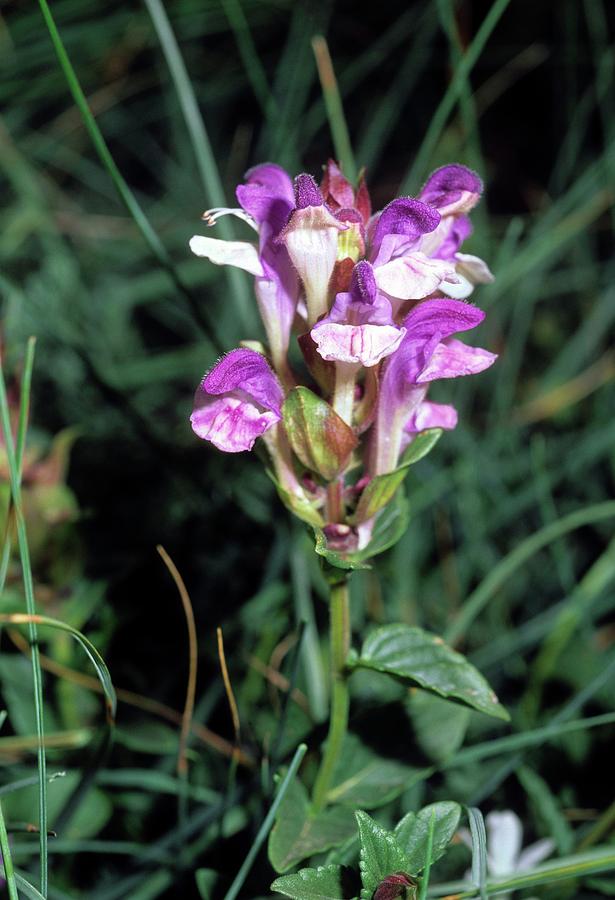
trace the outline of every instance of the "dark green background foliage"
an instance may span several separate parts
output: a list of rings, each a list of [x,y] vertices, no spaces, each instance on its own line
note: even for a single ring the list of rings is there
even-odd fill
[[[240,714],[242,746],[257,766],[230,773],[228,758],[193,738],[189,753],[191,794],[179,833],[175,773],[178,727],[120,699],[117,740],[109,755],[96,759],[95,732],[103,713],[88,691],[52,674],[45,677],[49,728],[94,730],[72,747],[48,752],[50,769],[73,773],[50,786],[50,825],[59,831],[50,871],[57,894],[95,898],[196,897],[194,868],[216,869],[223,892],[249,848],[272,796],[271,772],[304,739],[313,750],[323,738],[324,666],[313,624],[304,633],[296,683],[313,714],[292,703],[281,719],[285,695],[262,675],[267,664],[291,677],[290,640],[301,617],[326,623],[323,584],[306,535],[290,521],[255,455],[225,456],[194,438],[187,424],[194,387],[222,350],[260,333],[246,278],[243,296],[221,270],[191,256],[186,244],[214,199],[203,186],[195,152],[148,8],[136,2],[56,0],[51,9],[110,151],[172,259],[182,290],[147,248],[92,148],[35,3],[17,0],[2,5],[0,24],[0,286],[5,372],[16,374],[28,335],[38,336],[33,392],[32,431],[51,436],[67,426],[78,426],[68,474],[81,511],[70,545],[55,545],[56,575],[36,571],[41,607],[83,629],[103,652],[116,685],[182,710],[187,676],[187,633],[176,591],[154,547],[161,542],[174,559],[189,588],[200,637],[196,719],[232,741],[232,728],[217,661],[215,627],[221,625]],[[169,0],[165,5],[198,100],[227,200],[247,167],[268,159],[314,175],[333,150],[310,42],[315,33],[327,34],[358,165],[364,165],[377,209],[402,190],[415,194],[433,167],[455,160],[479,169],[487,185],[468,250],[488,259],[497,280],[474,295],[488,313],[477,342],[502,354],[496,367],[466,382],[441,384],[436,398],[457,404],[461,424],[410,472],[411,528],[374,570],[353,575],[353,624],[358,638],[372,625],[396,621],[454,635],[512,713],[512,726],[471,713],[468,743],[613,709],[607,674],[615,659],[613,509],[590,510],[567,528],[567,515],[613,497],[615,453],[613,194],[615,163],[613,8],[601,0],[507,4],[469,77],[459,77],[459,62],[492,6],[486,2],[332,3],[245,0]],[[524,820],[527,840],[554,833],[561,853],[578,848],[608,801],[613,727],[571,733],[529,750],[452,768],[406,792],[382,812],[383,825],[438,799],[480,804],[485,811],[513,807]],[[406,696],[373,672],[354,679],[352,730],[391,760],[415,767],[454,753],[468,723]],[[32,735],[27,667],[6,635],[0,660],[8,719],[0,740],[8,781],[34,773],[35,759],[22,740],[12,752],[2,741]],[[550,525],[544,544],[509,566],[489,589],[489,574],[530,536]],[[35,819],[35,787],[6,799],[8,822]],[[261,853],[241,896],[267,896],[272,871]],[[42,649],[73,670],[89,671],[79,651],[52,639]],[[457,85],[456,102],[419,155],[421,143],[449,85]],[[545,897],[593,897],[604,888],[566,884],[542,891]],[[35,838],[14,836],[15,860],[26,871],[38,850]],[[461,876],[469,858],[457,847],[440,870],[444,878]]]

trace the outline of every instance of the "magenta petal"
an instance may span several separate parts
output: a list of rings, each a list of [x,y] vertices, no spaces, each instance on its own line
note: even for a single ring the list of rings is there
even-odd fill
[[[482,181],[476,173],[462,165],[452,164],[441,168],[433,172],[424,186],[419,196],[422,201],[429,204],[439,210],[443,215],[455,212],[465,212],[472,208],[478,201],[483,188]]]
[[[281,419],[281,407],[284,397],[282,388],[277,378],[262,355],[252,350],[236,349],[227,354],[204,378],[196,392],[191,422],[193,429],[198,436],[211,442],[220,449],[227,452],[238,452],[251,449],[256,438],[265,432]]]
[[[236,190],[236,196],[242,208],[252,216],[259,226],[268,225],[268,232],[267,237],[277,235],[286,222],[290,212],[294,205],[294,195],[292,181],[289,175],[280,167],[274,164],[267,163],[250,169],[246,174],[246,183],[238,186]]]
[[[310,206],[322,206],[324,202],[322,194],[313,177],[308,174],[301,174],[296,177],[294,183],[294,189],[295,205],[297,209],[304,209]]]
[[[409,314],[403,323],[407,330],[409,339],[429,339],[435,336],[440,340],[455,333],[472,329],[482,322],[485,316],[483,311],[469,304],[451,299],[434,299],[418,304]]]
[[[373,236],[373,247],[374,255],[376,254],[384,237],[391,234],[404,235],[411,239],[416,240],[424,234],[431,232],[436,228],[440,220],[440,216],[438,212],[423,202],[410,198],[398,198],[387,205],[379,215]]]
[[[460,341],[450,338],[445,341],[437,344],[428,362],[417,377],[417,383],[424,383],[437,379],[458,377],[478,373],[490,367],[497,360],[497,355],[483,349],[469,346]]]
[[[225,395],[218,397],[205,394],[199,388],[195,396],[195,405],[191,418],[192,427],[197,436],[209,441],[222,451],[232,453],[251,450],[256,439],[275,424],[281,418],[273,412],[262,410],[255,404],[231,395]]]
[[[269,410],[281,416],[281,406],[284,397],[282,388],[264,356],[253,350],[241,348],[229,351],[203,379],[201,387],[207,393],[217,395],[240,390]]]
[[[419,432],[427,429],[436,428],[451,430],[456,427],[458,420],[458,415],[456,409],[451,405],[434,403],[427,401],[423,401],[414,412],[405,426],[406,432]]]

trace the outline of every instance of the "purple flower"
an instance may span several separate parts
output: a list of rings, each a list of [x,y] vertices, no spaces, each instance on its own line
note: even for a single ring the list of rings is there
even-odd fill
[[[469,346],[453,338],[454,334],[474,328],[484,319],[484,313],[471,305],[450,299],[434,299],[418,304],[403,321],[406,333],[398,350],[385,361],[382,372],[371,458],[372,474],[380,474],[395,468],[402,443],[404,429],[424,400],[428,384],[434,380],[478,373],[493,364],[497,356],[483,349]]]
[[[370,228],[370,258],[373,263],[378,287],[389,296],[398,300],[424,299],[438,289],[443,281],[457,282],[457,277],[450,261],[429,257],[422,249],[424,237],[435,231],[439,226],[441,219],[440,213],[424,202],[410,198],[400,198],[391,202],[375,219]]]
[[[453,283],[447,280],[440,286],[440,290],[449,296],[459,299],[468,298],[477,283],[488,283],[493,281],[493,276],[485,263],[476,256],[458,253],[461,245],[473,231],[467,214],[478,203],[483,188],[481,180],[477,174],[462,165],[452,164],[441,168],[432,173],[418,197],[439,212],[441,219],[437,228],[422,239],[421,250],[430,257],[451,263],[454,267],[457,278]]]
[[[402,454],[419,432],[429,429],[453,430],[456,426],[458,421],[458,415],[456,410],[452,405],[435,403],[424,400],[419,403],[404,426],[401,440],[400,453]]]
[[[281,407],[284,397],[282,386],[264,357],[255,351],[247,349],[235,349],[225,355],[203,379],[196,392],[191,422],[193,430],[199,437],[212,442],[218,449],[228,452],[239,452],[252,449],[255,440],[281,420]]]
[[[374,366],[397,349],[405,333],[405,329],[394,324],[391,303],[377,288],[372,266],[366,261],[361,261],[354,268],[349,292],[338,293],[330,313],[319,321],[311,331],[311,335],[318,348],[319,354],[326,360],[360,364],[366,367]]]
[[[301,174],[295,180],[295,206],[280,237],[283,242],[303,284],[308,314],[308,323],[313,325],[319,317],[327,312],[329,301],[329,284],[337,258],[339,232],[346,230],[347,226],[332,214],[325,204],[320,190],[311,175]]]
[[[268,163],[253,168],[246,173],[246,183],[238,186],[236,192],[241,210],[219,209],[210,211],[206,216],[208,223],[212,226],[221,215],[233,214],[247,221],[259,234],[258,247],[250,242],[228,241],[199,236],[191,238],[190,246],[194,253],[207,258],[213,263],[232,265],[243,269],[255,276],[255,291],[260,314],[264,325],[274,366],[283,378],[288,376],[286,359],[291,329],[299,293],[299,280],[284,245],[276,241],[294,206],[294,193],[291,179],[281,167]]]

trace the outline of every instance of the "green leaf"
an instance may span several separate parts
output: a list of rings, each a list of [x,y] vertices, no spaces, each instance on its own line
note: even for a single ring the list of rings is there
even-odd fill
[[[357,808],[374,809],[387,803],[397,797],[423,775],[423,770],[415,769],[394,760],[385,759],[375,754],[354,735],[348,734],[345,739],[343,749],[333,777],[333,785],[327,796],[327,801]]]
[[[399,489],[389,504],[378,513],[371,540],[365,548],[353,556],[357,559],[366,560],[383,552],[393,546],[403,536],[407,529],[409,521],[409,513],[408,502],[403,491]]]
[[[397,841],[406,854],[406,870],[414,876],[424,869],[430,855],[430,865],[443,856],[458,826],[461,813],[461,806],[454,802],[438,802],[423,808],[418,814],[409,813],[399,822],[394,831]],[[429,833],[432,823],[432,815],[434,827],[431,854],[428,853]]]
[[[316,815],[311,815],[307,791],[296,778],[289,787],[279,808],[275,823],[269,837],[268,850],[270,862],[277,872],[283,873],[301,861],[315,854],[340,845],[355,833],[355,825],[350,810],[340,806],[333,806]]]
[[[195,878],[200,897],[204,900],[210,900],[214,888],[219,876],[215,870],[207,868],[200,868],[195,873]]]
[[[508,712],[499,704],[497,697],[481,674],[461,655],[445,644],[441,638],[418,628],[399,624],[380,627],[366,639],[358,659],[352,662],[352,666],[376,670],[418,685],[443,697],[454,699],[475,709],[500,719],[509,720]]]
[[[361,892],[361,897],[369,900],[378,886],[388,875],[405,871],[407,863],[406,855],[393,833],[383,828],[364,812],[359,811],[355,814],[359,829],[360,847],[360,869],[363,888]]]
[[[294,900],[354,900],[358,898],[360,886],[357,882],[357,878],[354,872],[348,868],[337,865],[329,865],[316,868],[305,868],[294,874],[280,877],[272,883],[271,890],[275,891]]]
[[[392,472],[376,476],[367,485],[362,493],[356,510],[351,520],[353,524],[359,523],[369,519],[390,502],[397,490],[404,480],[408,472],[409,467],[427,455],[437,442],[442,434],[442,429],[430,429],[420,433],[409,446],[402,458],[401,465]]]
[[[411,716],[417,740],[421,748],[434,762],[441,763],[451,758],[461,746],[465,737],[471,714],[470,709],[457,703],[446,700],[432,693],[418,689],[413,691],[408,699],[407,706]]]
[[[319,474],[327,481],[333,481],[346,466],[352,452],[357,445],[357,439],[353,431],[326,401],[319,397],[307,388],[300,386],[290,391],[283,405],[284,426],[292,448],[301,462],[309,469]]]

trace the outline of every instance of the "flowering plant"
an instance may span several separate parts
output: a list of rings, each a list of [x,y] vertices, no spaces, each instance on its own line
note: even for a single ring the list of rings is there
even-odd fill
[[[192,424],[195,433],[226,452],[249,451],[260,436],[266,444],[281,499],[294,513],[317,530],[317,551],[335,566],[350,568],[389,546],[404,528],[379,533],[378,523],[387,520],[386,508],[392,503],[407,468],[432,447],[442,430],[456,427],[455,408],[426,399],[431,382],[477,373],[492,365],[496,357],[492,352],[465,344],[455,336],[479,325],[485,314],[467,301],[475,284],[493,279],[485,262],[459,250],[471,230],[468,214],[481,197],[482,185],[477,175],[461,165],[446,166],[433,173],[417,198],[398,198],[372,216],[370,197],[363,177],[356,191],[333,161],[328,162],[320,187],[310,175],[300,175],[294,180],[277,165],[265,164],[250,170],[236,192],[240,208],[209,210],[204,217],[211,226],[223,215],[237,215],[256,231],[258,242],[227,241],[197,235],[189,242],[193,252],[217,264],[235,265],[254,275],[256,298],[267,338],[267,348],[250,342],[224,356],[202,381],[196,393]],[[295,328],[302,357],[291,362],[290,337]]]
[[[407,514],[402,484],[409,467],[430,451],[443,431],[457,426],[456,408],[427,399],[432,382],[479,373],[493,364],[497,356],[456,337],[480,324],[485,314],[468,300],[476,285],[493,280],[486,263],[460,249],[472,230],[468,216],[483,192],[480,177],[462,165],[448,165],[432,173],[417,198],[401,197],[374,214],[364,177],[354,188],[334,161],[327,162],[320,185],[307,173],[292,179],[280,166],[269,163],[251,169],[235,193],[240,207],[211,209],[203,216],[210,227],[227,214],[243,219],[256,233],[255,241],[226,241],[199,235],[190,241],[192,251],[216,264],[237,266],[254,276],[256,298],[268,344],[247,341],[221,358],[197,387],[191,421],[195,433],[224,452],[250,451],[260,437],[265,446],[273,479],[284,505],[315,530],[316,548],[331,586],[330,620],[331,704],[328,737],[309,800],[306,788],[296,778],[281,804],[269,844],[270,861],[281,874],[311,855],[347,840],[357,826],[347,822],[347,805],[369,807],[364,793],[340,803],[339,773],[364,755],[347,732],[350,676],[357,668],[375,671],[499,718],[508,718],[487,682],[468,661],[433,634],[403,625],[386,625],[368,635],[359,652],[350,650],[348,574],[396,542],[407,527]],[[386,833],[364,812],[356,812],[362,863],[362,897],[416,896],[417,874],[441,854],[454,833],[461,813],[457,804],[443,803],[404,817],[394,833]],[[274,889],[293,897],[325,895],[340,874],[304,868],[299,889],[288,875],[275,881]],[[425,829],[431,829],[431,850],[424,846]]]

